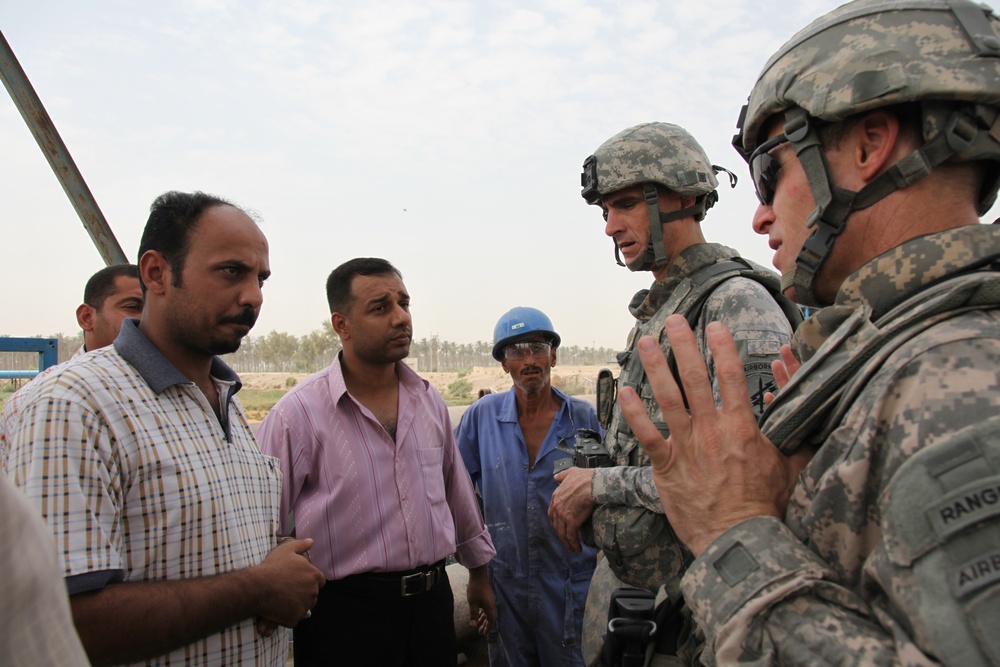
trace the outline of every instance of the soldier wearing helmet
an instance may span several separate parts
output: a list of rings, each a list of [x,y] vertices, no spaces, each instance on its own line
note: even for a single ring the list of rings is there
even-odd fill
[[[692,380],[707,373],[690,329],[680,320],[666,322],[691,414],[673,408],[681,394],[661,355],[639,346],[672,435],[666,443],[628,389],[621,396],[623,411],[651,457],[663,507],[678,537],[697,557],[680,584],[696,629],[679,653],[705,663],[927,665],[1000,665],[1000,459],[1000,227],[978,223],[996,197],[1000,139],[1000,21],[988,7],[963,0],[857,0],[825,15],[795,35],[767,62],[740,117],[736,147],[748,160],[760,201],[753,228],[768,237],[787,293],[806,303],[826,306],[802,325],[792,339],[796,371],[757,424],[739,382],[722,386],[722,409]],[[730,338],[721,326],[709,332],[716,372],[733,373],[740,363]],[[725,469],[697,464],[707,456],[728,461]]]
[[[758,412],[764,409],[764,394],[775,388],[770,362],[779,358],[780,347],[789,341],[792,325],[801,319],[795,306],[781,297],[778,276],[742,258],[730,247],[706,242],[700,223],[718,198],[716,173],[726,171],[712,164],[702,147],[685,129],[669,123],[655,122],[628,128],[607,140],[583,164],[582,195],[589,204],[601,206],[606,222],[605,233],[614,240],[616,259],[633,271],[650,271],[655,279],[651,288],[637,293],[628,307],[637,320],[626,352],[619,356],[621,369],[617,387],[632,387],[644,397],[652,420],[663,422],[634,345],[642,335],[658,335],[666,353],[670,346],[662,332],[664,320],[673,313],[682,313],[697,328],[705,351],[704,334],[708,322],[723,321],[737,334],[747,389],[755,399]],[[560,486],[553,496],[549,514],[553,526],[568,549],[580,550],[581,527],[586,541],[602,549],[607,557],[599,563],[592,582],[585,629],[585,659],[597,651],[608,623],[609,600],[613,591],[626,585],[655,591],[664,582],[675,585],[689,558],[673,537],[663,513],[647,458],[616,406],[610,413],[605,444],[614,466],[595,469],[575,468],[557,475]],[[717,391],[718,381],[712,373],[712,385]]]
[[[488,569],[496,598],[497,641],[489,643],[491,665],[583,665],[580,646],[583,611],[597,550],[588,547],[575,553],[566,549],[550,528],[546,513],[551,495],[557,485],[553,477],[554,465],[571,457],[578,429],[591,429],[600,438],[596,411],[589,402],[569,397],[551,385],[551,370],[555,365],[560,338],[547,315],[533,307],[516,307],[503,314],[495,325],[493,355],[511,377],[514,386],[509,392],[485,395],[464,413],[456,437],[463,460],[482,496],[485,519],[497,551]]]

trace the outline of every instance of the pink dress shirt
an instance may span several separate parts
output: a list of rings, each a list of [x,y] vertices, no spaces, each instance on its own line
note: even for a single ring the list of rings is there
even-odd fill
[[[402,362],[395,365],[400,382],[396,443],[372,414],[347,392],[338,355],[331,366],[301,382],[280,400],[265,419],[256,435],[264,453],[278,458],[284,475],[281,504],[282,532],[314,540],[311,561],[330,581],[365,572],[401,571],[435,563],[454,553],[461,564],[470,569],[487,564],[496,553],[476,502],[469,474],[458,451],[446,406],[436,390]]]

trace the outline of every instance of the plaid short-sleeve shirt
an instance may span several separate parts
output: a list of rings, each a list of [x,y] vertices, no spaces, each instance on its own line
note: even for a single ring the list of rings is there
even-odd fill
[[[182,375],[138,330],[135,321],[127,321],[114,345],[95,352],[81,362],[71,361],[42,378],[23,406],[14,432],[10,434],[10,474],[52,528],[70,594],[99,589],[111,582],[170,580],[219,574],[257,565],[276,544],[281,484],[280,467],[260,452],[235,393],[241,387],[236,374],[217,358],[211,370],[224,409],[220,420],[195,384]],[[287,633],[282,630],[265,639],[256,632],[252,618],[146,664],[283,665],[287,656]]]
[[[43,377],[54,370],[58,366],[50,366],[42,371],[8,398],[3,405],[3,409],[0,413],[0,472],[7,473],[8,444],[7,432],[12,429],[21,404],[30,394],[34,387],[33,380]],[[76,358],[86,353],[84,346],[80,346],[70,358]]]

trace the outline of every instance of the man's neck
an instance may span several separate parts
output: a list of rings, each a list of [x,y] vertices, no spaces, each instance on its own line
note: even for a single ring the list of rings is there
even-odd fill
[[[356,397],[377,395],[393,389],[399,381],[396,369],[396,363],[380,364],[371,364],[359,359],[354,355],[342,353],[340,357],[340,361],[345,384],[349,392]]]
[[[164,333],[167,329],[154,323],[144,316],[139,321],[138,329],[177,370],[204,390],[212,385],[210,377],[213,356],[193,352],[169,339]]]
[[[558,406],[558,402],[554,393],[551,388],[551,383],[546,383],[542,389],[537,392],[527,393],[515,386],[515,398],[517,406],[517,411],[519,416],[531,417],[551,409]]]
[[[397,436],[398,410],[400,387],[395,363],[381,364],[373,364],[367,363],[350,354],[344,353],[340,358],[342,371],[346,388],[354,399],[369,410],[383,427],[390,438],[395,441]]]
[[[683,251],[694,245],[707,243],[699,225],[692,217],[664,224],[664,246],[669,261],[664,265],[655,269],[653,273],[655,280],[663,282],[675,260]]]

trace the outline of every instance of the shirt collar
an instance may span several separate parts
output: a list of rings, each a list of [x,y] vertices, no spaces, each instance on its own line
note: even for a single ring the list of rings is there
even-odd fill
[[[398,361],[395,365],[397,377],[401,386],[413,395],[426,391],[430,384],[402,361]],[[335,405],[347,391],[343,373],[342,361],[343,351],[340,350],[331,365],[328,379],[331,399]]]
[[[138,328],[139,319],[127,318],[123,322],[120,332],[113,344],[118,353],[133,366],[142,378],[156,394],[160,394],[169,387],[181,384],[192,384],[191,380],[182,373],[169,361],[162,354]],[[223,382],[234,382],[233,395],[243,387],[237,374],[218,356],[213,356],[210,372],[212,377]]]
[[[503,422],[510,422],[514,423],[518,422],[516,398],[516,388],[512,386],[509,391],[504,394],[501,409],[497,411],[497,420]],[[553,421],[558,424],[562,419],[565,411],[569,410],[570,400],[568,396],[555,387],[550,385],[550,389],[562,400],[562,404]],[[572,422],[572,413],[570,413],[570,419]]]

